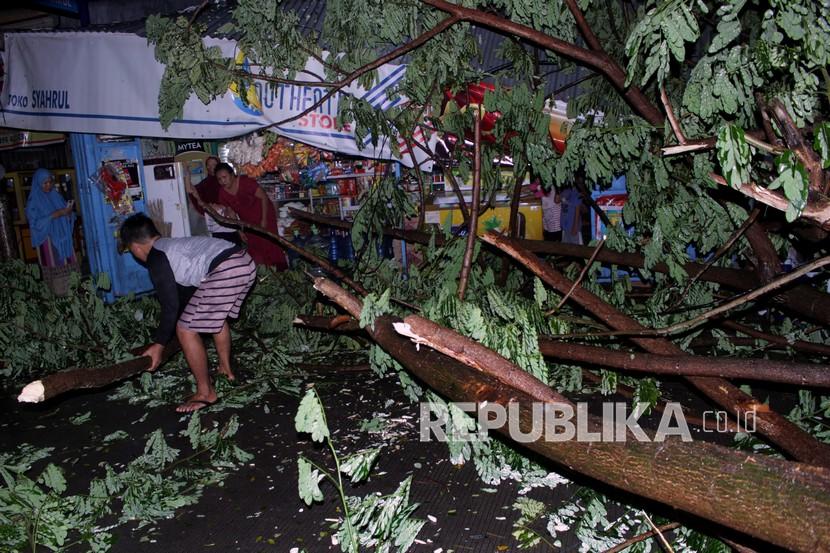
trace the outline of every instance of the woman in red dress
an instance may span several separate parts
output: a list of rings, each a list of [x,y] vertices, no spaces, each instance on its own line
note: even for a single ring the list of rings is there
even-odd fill
[[[275,207],[254,179],[244,176],[237,176],[231,166],[225,163],[220,163],[215,170],[215,176],[220,186],[218,199],[220,204],[230,207],[239,217],[242,221],[259,226],[275,234],[278,232]],[[286,256],[282,249],[271,239],[251,231],[242,233],[247,241],[248,252],[257,264],[273,266],[282,271],[288,267]]]

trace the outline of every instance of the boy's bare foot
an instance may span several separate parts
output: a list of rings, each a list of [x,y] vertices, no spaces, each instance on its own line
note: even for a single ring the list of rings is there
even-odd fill
[[[215,404],[219,400],[215,393],[210,397],[197,397],[195,395],[178,406],[175,410],[180,413],[191,413],[205,408]]]

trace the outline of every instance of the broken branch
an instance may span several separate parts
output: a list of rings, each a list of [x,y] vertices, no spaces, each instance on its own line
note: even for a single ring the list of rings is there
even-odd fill
[[[99,388],[130,377],[149,369],[151,365],[151,359],[145,355],[104,367],[90,368],[75,368],[52,374],[28,384],[24,387],[18,397],[18,402],[33,403],[39,403],[69,391],[81,389]],[[162,351],[162,364],[179,351],[179,344],[177,340],[173,340]],[[138,349],[142,351],[150,345]]]

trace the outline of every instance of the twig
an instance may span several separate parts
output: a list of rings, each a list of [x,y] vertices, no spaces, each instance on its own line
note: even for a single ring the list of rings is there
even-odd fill
[[[661,529],[657,527],[645,511],[642,511],[643,516],[644,516],[649,524],[653,529],[657,536],[658,536],[659,540],[669,553],[674,553],[674,551],[668,542],[663,535]]]
[[[468,228],[467,242],[460,275],[458,291],[458,298],[463,301],[471,269],[477,234],[477,230],[481,184],[481,155],[480,110],[478,107],[474,114],[474,156],[473,179],[472,206],[470,212],[470,218]]]
[[[333,87],[317,101],[301,112],[295,115],[270,124],[266,128],[283,125],[301,118],[315,110],[335,94],[361,76],[389,62],[402,56],[408,52],[419,47],[461,20],[458,16],[453,15],[445,19],[440,23],[428,31],[422,34],[413,40],[378,58],[374,61],[359,68],[335,83]]]
[[[736,297],[732,300],[716,308],[702,314],[692,319],[661,328],[632,331],[615,331],[604,333],[595,333],[560,335],[555,338],[564,338],[612,336],[663,336],[675,333],[679,331],[692,328],[716,316],[755,299],[787,284],[820,267],[830,264],[830,256],[825,256],[811,263],[804,265],[796,270],[780,277],[761,287]]]
[[[761,212],[760,206],[757,206],[751,211],[749,216],[739,228],[735,230],[729,238],[704,266],[690,279],[681,293],[679,298],[670,309],[672,309],[678,306],[691,288],[706,271],[710,268],[724,255],[729,251],[734,244],[755,221]]]
[[[421,0],[421,2],[442,11],[452,14],[462,20],[493,29],[502,34],[512,34],[528,42],[569,58],[582,65],[588,66],[601,73],[609,80],[633,109],[653,126],[662,126],[664,118],[662,113],[643,92],[638,86],[626,86],[626,72],[602,48],[574,0],[568,0],[568,5],[589,47],[589,49],[544,33],[506,18],[480,10],[473,9],[441,0]]]
[[[210,0],[204,0],[201,5],[198,6],[192,15],[188,23],[187,32],[189,32],[193,24],[198,16],[210,2]]]
[[[677,119],[666,91],[664,85],[661,85],[660,89],[661,95],[661,100],[665,109],[669,122],[677,140],[682,145],[686,145],[686,138]]]
[[[762,127],[769,143],[774,145],[781,146],[781,141],[777,136],[773,130],[768,112],[762,95],[760,92],[756,92],[755,96],[762,122]]]
[[[598,243],[595,248],[594,251],[583,268],[578,277],[573,283],[565,295],[554,308],[545,313],[546,316],[552,316],[564,305],[576,288],[581,283],[598,254],[604,245],[607,237],[603,237]]]
[[[753,338],[763,340],[772,344],[801,351],[822,355],[826,357],[830,357],[830,346],[803,340],[798,340],[792,341],[782,336],[773,335],[739,323],[734,321],[722,321],[722,326]]]
[[[229,72],[231,74],[244,78],[248,78],[262,81],[301,86],[332,87],[337,87],[338,83],[323,81],[308,81],[293,79],[282,78],[262,73],[253,73],[248,71],[237,69],[228,69],[225,65],[214,61],[210,63],[219,69]]]
[[[677,528],[681,526],[679,523],[671,523],[655,527],[649,519],[649,522],[653,529],[633,537],[611,548],[604,551],[603,553],[618,553],[637,543],[644,541],[656,535],[660,535],[662,538],[662,532],[666,532]]]

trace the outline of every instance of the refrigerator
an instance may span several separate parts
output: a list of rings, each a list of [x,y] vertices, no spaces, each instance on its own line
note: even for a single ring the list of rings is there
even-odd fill
[[[102,166],[108,162],[117,162],[129,173],[132,183],[125,193],[129,196],[132,212],[142,212],[146,211],[145,196],[145,173],[139,140],[79,133],[72,133],[70,137],[78,184],[79,201],[84,224],[86,250],[92,276],[107,273],[111,285],[109,290],[102,290],[106,302],[112,302],[122,297],[151,291],[153,287],[146,269],[136,261],[129,252],[123,253],[119,250],[117,235],[121,223],[130,213],[118,213],[95,180]]]

